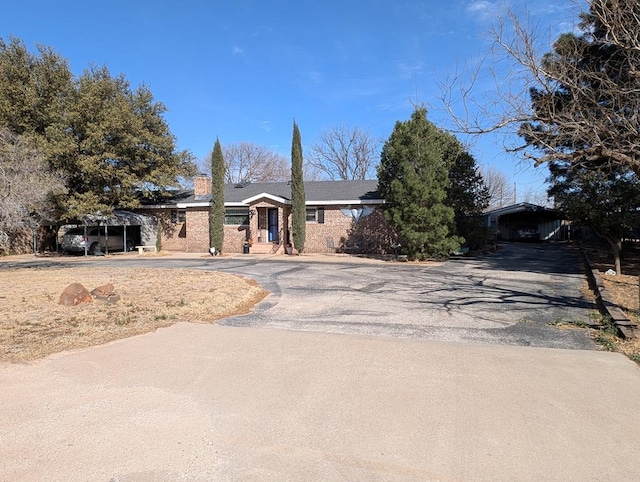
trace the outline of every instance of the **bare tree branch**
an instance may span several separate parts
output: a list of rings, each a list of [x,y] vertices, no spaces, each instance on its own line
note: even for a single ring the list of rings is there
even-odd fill
[[[492,210],[497,209],[514,203],[514,186],[505,173],[492,166],[480,166],[479,169],[480,174],[489,192],[490,198],[488,210]]]
[[[51,214],[51,195],[65,193],[64,180],[60,175],[49,170],[43,154],[38,150],[23,136],[16,135],[3,127],[0,131],[0,231],[7,233],[17,232],[26,228],[34,228],[40,220],[47,219]],[[0,245],[0,251],[7,247]]]
[[[376,175],[375,169],[378,162],[380,143],[371,136],[368,131],[357,127],[353,128],[343,124],[328,129],[320,133],[318,141],[310,147],[310,154],[307,159],[308,163],[331,180],[356,180],[373,179]]]
[[[494,47],[490,56],[468,70],[470,76],[465,80],[463,73],[457,73],[441,85],[441,100],[452,120],[454,131],[477,135],[498,131],[520,135],[524,144],[511,147],[537,164],[555,161],[566,161],[573,165],[595,169],[610,169],[616,166],[626,166],[640,176],[640,4],[635,0],[591,0],[584,10],[585,1],[573,0],[580,19],[580,31],[561,35],[554,42],[526,17],[519,17],[512,11],[499,18],[490,33]],[[495,88],[485,96],[479,96],[477,87],[483,74],[492,78]]]
[[[290,176],[289,162],[286,158],[272,151],[266,147],[247,142],[236,143],[223,146],[223,150],[226,167],[226,183],[253,182],[286,181]]]

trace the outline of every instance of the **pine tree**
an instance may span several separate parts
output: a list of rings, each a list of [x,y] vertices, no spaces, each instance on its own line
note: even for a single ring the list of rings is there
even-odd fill
[[[484,210],[489,207],[490,194],[480,174],[474,157],[466,151],[461,150],[454,160],[449,169],[449,186],[447,190],[447,205],[453,208],[457,234],[463,237],[467,246],[472,249],[476,249],[486,244],[489,239],[489,233],[485,223],[481,216]]]
[[[224,159],[220,143],[217,138],[211,156],[211,207],[209,213],[209,237],[210,247],[216,248],[216,253],[222,254],[224,238],[224,218],[225,214],[224,199],[224,190],[225,168]]]
[[[383,147],[381,162],[378,172],[379,192],[386,202],[384,206],[385,219],[399,232],[400,241],[409,257],[421,259],[426,257],[439,258],[449,257],[450,253],[460,248],[461,239],[455,235],[454,210],[445,205],[449,183],[449,167],[443,156],[444,145],[437,140],[440,136],[437,128],[427,120],[425,108],[416,108],[409,121],[397,122],[393,132]]]
[[[90,213],[101,212],[106,215],[115,208],[132,208],[140,206],[140,194],[151,194],[178,185],[178,178],[195,173],[192,157],[187,151],[177,151],[174,138],[163,116],[167,109],[162,103],[155,101],[149,89],[144,86],[133,89],[123,75],[112,76],[106,67],[91,67],[77,78],[73,77],[65,59],[46,47],[38,47],[38,54],[31,54],[20,40],[13,38],[8,44],[0,38],[0,127],[6,127],[15,134],[28,136],[36,148],[42,151],[49,166],[66,179],[67,193],[54,197],[58,219],[65,220],[81,218]]]
[[[298,126],[294,120],[293,128],[293,132],[291,162],[291,204],[292,228],[293,244],[298,253],[302,253],[304,249],[306,234],[306,203],[303,178],[303,158],[301,142],[301,138]]]
[[[623,238],[637,228],[639,219],[640,195],[640,180],[630,169],[622,167],[604,172],[571,165],[567,162],[554,162],[549,165],[551,175],[549,180],[553,186],[549,189],[549,195],[553,197],[557,207],[576,224],[591,228],[597,235],[608,243],[612,253],[616,272],[621,275],[622,270],[621,261]]]
[[[535,74],[541,86],[531,89],[532,120],[521,125],[520,134],[526,145],[535,148],[534,152],[525,153],[539,164],[545,162],[568,162],[573,166],[605,171],[622,166],[631,169],[640,178],[640,151],[638,147],[638,134],[640,127],[640,40],[639,32],[640,4],[637,0],[591,0],[589,11],[581,15],[580,34],[571,33],[561,34],[554,44],[552,51],[544,55],[541,61],[532,64],[538,66]]]

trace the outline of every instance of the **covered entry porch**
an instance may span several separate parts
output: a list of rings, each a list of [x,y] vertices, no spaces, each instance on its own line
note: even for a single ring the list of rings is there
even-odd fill
[[[285,254],[286,246],[291,242],[289,229],[290,209],[290,205],[283,200],[278,200],[266,199],[263,197],[250,205],[249,238],[250,249],[252,253],[259,254]]]

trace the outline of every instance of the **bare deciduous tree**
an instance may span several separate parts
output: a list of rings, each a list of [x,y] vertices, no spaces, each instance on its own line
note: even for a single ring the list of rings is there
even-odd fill
[[[550,206],[550,198],[548,194],[544,191],[529,188],[520,195],[518,192],[518,198],[520,202],[525,202],[542,206]]]
[[[307,162],[331,180],[355,180],[376,179],[376,167],[379,161],[379,151],[381,143],[371,136],[368,131],[357,127],[351,128],[344,124],[327,129],[320,133],[318,141],[311,146]]]
[[[27,228],[35,228],[38,222],[52,214],[51,209],[50,195],[65,192],[63,177],[49,170],[43,154],[38,150],[23,136],[18,136],[3,127],[0,131],[0,232],[5,233],[0,238],[0,251],[8,251],[11,237]]]
[[[238,143],[222,146],[225,163],[225,183],[237,184],[243,182],[289,182],[290,176],[289,160],[284,156],[280,155],[266,147],[247,142]],[[304,181],[316,181],[322,179],[322,173],[305,158],[303,165]],[[206,158],[200,161],[199,168],[201,172],[208,172],[211,153],[210,151]]]
[[[492,210],[497,209],[509,205],[514,204],[514,186],[505,173],[492,166],[480,166],[479,170],[485,185],[489,191],[490,199],[488,210]]]
[[[248,142],[241,142],[233,144],[223,145],[222,150],[225,163],[225,183],[258,182],[266,182],[285,181],[289,179],[290,172],[289,163],[286,157],[280,155],[266,147]],[[201,163],[200,171],[207,172],[212,153],[211,151]]]
[[[226,168],[226,183],[253,182],[285,181],[289,179],[290,173],[289,163],[287,158],[276,153],[266,147],[247,142],[236,143],[223,146],[223,152]]]
[[[604,169],[626,166],[640,176],[640,62],[640,4],[635,0],[593,0],[586,2],[573,0],[580,17],[579,32],[563,34],[554,41],[527,23],[528,19],[511,11],[498,20],[491,34],[495,49],[485,63],[490,66],[473,68],[469,81],[457,74],[444,83],[442,100],[454,119],[458,131],[474,134],[503,130],[519,135],[524,142],[510,147],[539,164],[558,161],[592,169]],[[484,71],[494,77],[495,89],[486,97],[477,95],[476,88]]]

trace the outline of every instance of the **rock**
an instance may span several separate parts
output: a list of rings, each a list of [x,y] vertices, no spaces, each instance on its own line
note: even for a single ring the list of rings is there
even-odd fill
[[[120,296],[116,293],[111,293],[106,299],[107,302],[110,303],[114,303],[120,300]]]
[[[110,303],[114,303],[120,300],[120,296],[116,293],[115,293],[113,284],[109,283],[98,287],[91,291],[91,295],[96,299]]]
[[[97,298],[107,298],[112,294],[114,293],[114,288],[113,284],[109,283],[108,284],[102,285],[98,287],[91,291],[91,295],[92,295]]]
[[[80,304],[86,303],[90,303],[94,300],[91,295],[84,286],[78,283],[72,283],[64,290],[60,297],[59,304],[66,306],[76,306]]]

